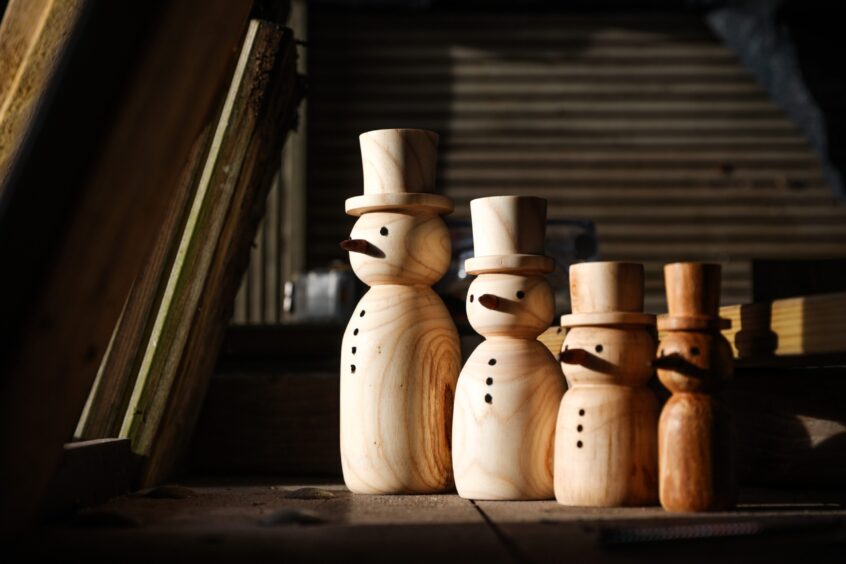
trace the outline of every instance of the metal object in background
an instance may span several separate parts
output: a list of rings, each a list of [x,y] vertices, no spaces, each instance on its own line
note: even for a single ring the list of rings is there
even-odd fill
[[[556,270],[546,276],[555,291],[556,315],[570,312],[569,280],[568,275],[569,266],[577,262],[595,260],[599,258],[597,234],[594,223],[589,220],[550,219],[547,224],[546,255],[552,257],[556,264]],[[466,315],[464,302],[467,289],[473,279],[464,271],[464,260],[473,257],[473,244],[471,222],[463,220],[447,220],[451,235],[453,255],[449,270],[442,280],[435,286],[435,290],[442,296],[451,312],[460,323],[466,323]]]
[[[285,313],[290,314],[290,320],[298,322],[307,321],[331,321],[344,322],[350,317],[359,296],[355,277],[347,265],[342,268],[328,268],[312,270],[303,274],[295,281],[285,282],[284,309]]]

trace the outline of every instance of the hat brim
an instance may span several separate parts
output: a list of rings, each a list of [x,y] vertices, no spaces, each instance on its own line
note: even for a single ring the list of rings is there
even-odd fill
[[[731,328],[731,320],[712,316],[675,316],[663,315],[658,320],[658,329],[661,331],[705,331],[722,330]]]
[[[552,272],[555,267],[554,261],[549,257],[540,255],[518,254],[498,255],[468,258],[465,262],[465,270],[468,274],[473,275],[492,273],[521,273],[530,274],[534,273],[538,274]]]
[[[365,213],[380,211],[403,210],[422,211],[440,214],[448,214],[454,210],[454,205],[451,199],[442,195],[423,193],[384,193],[380,194],[367,194],[346,199],[345,208],[347,214],[353,216],[359,216]]]
[[[634,325],[655,326],[656,322],[656,316],[652,314],[648,314],[640,312],[596,312],[592,313],[580,313],[563,315],[560,319],[560,324],[562,327],[595,326]]]

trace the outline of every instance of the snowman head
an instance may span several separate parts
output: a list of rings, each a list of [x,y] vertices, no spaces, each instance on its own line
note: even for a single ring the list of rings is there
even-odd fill
[[[379,211],[362,214],[353,227],[349,240],[342,242],[342,247],[350,252],[350,261],[355,274],[367,285],[390,284],[415,285],[432,285],[447,272],[451,256],[451,244],[448,230],[442,219],[437,214],[398,210],[394,211]]]
[[[672,392],[702,392],[714,389],[731,377],[733,369],[733,356],[730,344],[722,335],[705,332],[687,331],[668,332],[661,342],[658,351],[658,356],[654,361],[660,381]]]
[[[549,327],[554,313],[554,297],[552,289],[543,276],[531,276],[509,273],[480,274],[470,285],[466,300],[468,319],[474,330],[485,337],[506,336],[530,339],[534,339]]]
[[[569,329],[565,338],[559,358],[565,375],[569,385],[588,384],[611,384],[633,386],[645,385],[655,371],[652,366],[656,345],[656,341],[653,332],[649,327],[633,325],[622,326],[577,326]]]

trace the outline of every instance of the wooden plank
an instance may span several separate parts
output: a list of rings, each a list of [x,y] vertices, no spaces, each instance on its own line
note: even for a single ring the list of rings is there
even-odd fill
[[[770,356],[806,355],[846,353],[846,318],[843,314],[846,309],[846,292],[775,300],[769,303],[741,305],[720,308],[721,317],[731,320],[733,327],[722,332],[731,344],[736,357],[740,359],[766,358]]]
[[[4,62],[0,75],[0,193],[1,197],[11,169],[26,140],[39,105],[47,93],[49,85],[58,68],[66,47],[79,20],[89,3],[84,0],[12,0],[6,10],[0,30],[0,61]]]
[[[133,450],[146,458],[142,473],[142,483],[156,483],[173,470],[198,414],[207,382],[216,358],[213,352],[219,348],[240,280],[246,265],[272,177],[278,163],[282,143],[295,111],[298,92],[295,70],[295,50],[291,35],[274,24],[254,20],[250,26],[191,209],[144,357],[139,376],[120,432],[133,440]]]
[[[198,183],[210,139],[211,127],[207,126],[195,142],[178,183],[172,195],[173,199],[152,249],[145,262],[145,267],[134,282],[119,321],[114,330],[111,343],[98,371],[98,374],[74,436],[79,439],[94,439],[114,437],[119,435],[141,363],[145,346],[152,330],[153,317],[159,307],[170,267],[173,262],[190,203]]]
[[[0,468],[0,532],[9,533],[29,526],[61,456],[62,445],[71,435],[130,287],[170,204],[173,186],[208,113],[230,61],[231,49],[242,31],[252,3],[248,1],[207,0],[122,6],[120,10],[142,11],[142,16],[121,26],[95,16],[113,13],[109,3],[100,4],[76,46],[64,85],[70,98],[58,98],[50,102],[66,109],[44,122],[51,135],[40,136],[27,159],[16,171],[14,190],[10,190],[0,225],[0,263],[20,265],[20,276],[0,282],[0,291],[10,299],[2,314],[3,355],[0,359],[0,449],[4,460],[16,461]],[[81,123],[80,108],[103,118],[89,100],[115,108],[113,120]],[[115,52],[103,48],[103,35],[121,45]],[[45,205],[65,202],[72,194],[71,205],[45,210]],[[99,62],[132,53],[111,65],[99,66]],[[109,80],[118,80],[126,87],[117,91]],[[103,136],[92,139],[87,127]],[[115,95],[115,100],[101,98],[102,93]],[[59,128],[71,122],[78,128]]]
[[[95,555],[100,559],[147,562],[158,560],[189,559],[290,562],[411,562],[458,561],[513,562],[495,534],[471,502],[454,495],[400,496],[355,496],[339,484],[285,480],[229,480],[190,481],[176,491],[183,499],[155,497],[168,490],[161,488],[115,499],[92,511],[80,513],[76,526],[53,527],[26,544],[27,554],[47,560],[77,560]],[[98,517],[131,524],[105,533],[94,519]]]
[[[99,560],[145,562],[178,558],[184,560],[283,562],[555,562],[564,558],[579,562],[678,562],[680,553],[691,562],[706,562],[718,556],[732,562],[746,560],[749,553],[764,561],[781,561],[786,554],[798,561],[811,554],[813,561],[841,562],[842,526],[845,516],[843,492],[751,492],[741,512],[730,514],[673,515],[656,508],[599,509],[562,507],[554,502],[472,502],[453,495],[427,496],[354,496],[336,482],[245,479],[191,480],[183,487],[155,490],[117,498],[98,508],[81,512],[73,523],[50,527],[29,538],[21,547],[30,560],[84,560],[96,555]]]
[[[830,493],[819,498],[764,491],[746,493],[736,511],[715,513],[686,514],[670,513],[657,507],[603,508],[565,507],[554,501],[521,502],[477,501],[477,505],[501,535],[519,562],[550,562],[560,558],[562,553],[579,562],[604,562],[612,555],[643,562],[678,561],[680,545],[671,543],[688,540],[683,546],[689,551],[685,559],[696,562],[710,562],[727,557],[733,560],[751,550],[761,559],[764,554],[779,559],[787,554],[804,559],[811,540],[832,535],[846,516],[841,493]],[[830,548],[815,551],[815,556],[826,561],[837,561],[837,551]],[[699,544],[690,544],[698,538]]]
[[[0,107],[4,107],[8,96],[12,90],[17,75],[34,42],[38,39],[44,20],[45,11],[50,4],[50,0],[32,0],[28,1],[12,0],[11,5],[6,5],[0,24],[0,61],[4,62],[0,70]]]

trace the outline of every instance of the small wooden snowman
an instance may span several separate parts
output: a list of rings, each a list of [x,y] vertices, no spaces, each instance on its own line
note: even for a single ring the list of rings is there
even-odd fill
[[[493,500],[517,500],[550,499],[553,494],[552,459],[553,437],[557,407],[565,388],[564,379],[554,357],[536,338],[549,326],[554,312],[554,294],[543,274],[553,270],[554,262],[544,254],[546,201],[539,198],[510,196],[473,199],[471,206],[475,256],[465,262],[466,272],[477,276],[468,289],[467,312],[470,325],[486,339],[470,356],[459,377],[453,425],[453,457],[457,492],[463,498]]]
[[[655,316],[643,313],[643,266],[635,263],[594,262],[572,265],[569,270],[572,314],[562,316],[561,325],[568,329],[560,357],[569,388],[561,401],[556,430],[555,459],[555,497],[563,505],[611,507],[654,504],[658,498],[657,444],[658,401],[646,384],[653,374],[652,362],[656,349]]]
[[[692,512],[729,509],[734,505],[736,497],[735,462],[730,415],[718,396],[721,385],[730,379],[733,371],[733,354],[729,343],[719,331],[729,326],[730,321],[719,318],[721,269],[719,264],[675,263],[664,267],[669,314],[658,321],[658,327],[664,333],[655,362],[660,380],[673,394],[664,407],[660,418],[659,436],[660,502],[667,511]]]
[[[359,217],[352,230],[351,238],[341,244],[349,252],[354,274],[371,287],[358,304],[343,337],[341,361],[340,442],[343,473],[346,486],[355,493],[386,494],[429,493],[443,491],[452,485],[450,442],[453,399],[461,361],[458,334],[447,308],[430,287],[446,273],[451,257],[450,235],[440,215],[453,211],[450,199],[433,193],[438,135],[424,130],[394,129],[368,132],[360,136],[364,177],[364,195],[346,200],[346,213]]]

